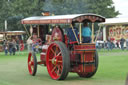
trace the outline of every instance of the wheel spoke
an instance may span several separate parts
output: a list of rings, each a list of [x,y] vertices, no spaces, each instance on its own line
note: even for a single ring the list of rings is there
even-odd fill
[[[62,63],[62,60],[58,60],[57,62]]]
[[[61,54],[61,50],[57,55],[58,56]]]
[[[51,48],[52,53],[55,55],[55,51]]]
[[[57,67],[58,68],[57,73],[57,74],[59,77],[61,73],[61,69],[59,64]]]
[[[61,67],[60,69],[61,65],[58,65],[58,68],[61,72]]]
[[[54,66],[51,71],[51,72],[55,71],[55,70],[57,66]]]
[[[29,64],[33,71],[34,67],[34,62],[32,61],[30,61]]]
[[[29,66],[31,66],[31,61],[28,62]]]
[[[57,76],[60,76],[60,70],[58,68],[57,72]]]
[[[57,61],[58,63],[62,63],[62,56],[57,56]]]
[[[58,47],[56,45],[55,54],[55,58],[57,55],[57,51]]]
[[[60,67],[61,71],[63,68],[63,66],[61,64]]]
[[[32,72],[34,70],[34,66],[32,64],[31,66]]]
[[[30,63],[30,66],[33,66],[34,62],[32,61],[30,61],[29,65]]]

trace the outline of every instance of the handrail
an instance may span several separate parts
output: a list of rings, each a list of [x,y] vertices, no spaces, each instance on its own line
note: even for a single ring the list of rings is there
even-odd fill
[[[100,32],[101,27],[100,25],[97,36],[96,36],[95,43],[97,41],[97,37],[98,37]]]
[[[79,41],[75,32],[72,24],[71,23],[71,27],[76,39],[79,45]]]

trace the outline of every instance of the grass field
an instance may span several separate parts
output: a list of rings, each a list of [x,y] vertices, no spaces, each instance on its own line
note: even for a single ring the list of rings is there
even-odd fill
[[[68,77],[63,81],[56,81],[51,79],[47,71],[46,67],[42,66],[38,66],[37,75],[33,77],[34,76],[29,75],[27,68],[27,52],[23,53],[18,53],[14,56],[5,56],[4,53],[0,53],[0,85],[125,85],[126,76],[128,72],[128,51],[114,50],[110,52],[111,51],[104,51],[102,50],[98,52],[99,54],[99,67],[97,72],[96,75],[91,78],[87,79],[85,78],[81,78],[75,73],[69,73]]]

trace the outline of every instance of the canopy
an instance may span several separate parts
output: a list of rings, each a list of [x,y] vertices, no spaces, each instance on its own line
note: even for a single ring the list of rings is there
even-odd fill
[[[4,34],[11,35],[21,35],[27,33],[24,31],[8,31],[4,32],[0,32],[0,34]]]
[[[70,23],[69,24],[73,22],[81,22],[85,21],[94,22],[105,22],[105,18],[99,15],[88,13],[86,14],[76,14],[66,15],[62,15],[48,16],[38,16],[30,17],[26,18],[21,21],[22,24],[65,24],[68,23],[66,24]]]
[[[98,24],[101,25],[110,25],[123,24],[128,24],[128,18],[107,18],[105,22]]]

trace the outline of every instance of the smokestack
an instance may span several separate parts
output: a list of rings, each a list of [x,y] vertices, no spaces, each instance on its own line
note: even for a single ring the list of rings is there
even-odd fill
[[[5,20],[5,31],[7,31],[7,20]]]
[[[50,12],[49,11],[46,11],[41,13],[43,16],[50,16]]]

